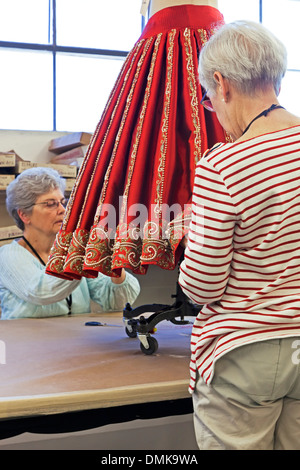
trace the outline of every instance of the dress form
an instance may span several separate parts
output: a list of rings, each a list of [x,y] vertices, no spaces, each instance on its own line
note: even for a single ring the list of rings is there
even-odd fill
[[[164,8],[181,5],[187,4],[192,5],[203,5],[210,6],[216,8],[218,8],[218,0],[151,0],[150,3],[149,13],[149,17],[150,17],[157,12],[163,9]]]
[[[228,138],[215,115],[199,106],[203,93],[198,77],[198,62],[199,52],[218,24],[224,24],[223,15],[207,1],[191,0],[154,0],[153,7],[161,8],[147,22],[140,37],[126,58],[92,138],[71,194],[62,226],[57,236],[48,261],[46,272],[64,278],[97,277],[98,272],[114,277],[119,277],[121,268],[130,269],[136,274],[146,274],[149,265],[155,265],[167,270],[175,270],[182,253],[181,241],[189,226],[190,208],[196,165],[206,150]],[[143,0],[143,6],[147,8],[148,2]]]

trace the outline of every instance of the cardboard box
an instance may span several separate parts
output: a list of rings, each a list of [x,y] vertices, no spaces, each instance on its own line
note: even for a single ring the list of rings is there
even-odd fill
[[[34,167],[34,166],[37,167],[38,165],[37,163],[35,164],[29,161],[17,161],[15,169],[16,169],[16,173],[19,174],[27,169]]]
[[[82,146],[75,148],[65,152],[57,155],[50,160],[50,163],[76,165],[74,166],[80,167],[81,164],[86,153],[88,146]]]
[[[16,163],[19,161],[22,161],[21,157],[18,156],[14,150],[11,150],[7,152],[0,152],[0,174],[15,174]]]
[[[9,167],[13,167],[14,168],[16,164],[16,155],[14,152],[10,152],[4,153],[6,152],[0,152],[0,169]]]
[[[92,137],[92,134],[83,132],[76,132],[54,139],[52,139],[48,148],[50,152],[58,153],[58,154],[77,147],[89,145],[90,141]]]
[[[11,239],[19,238],[23,234],[22,230],[17,227],[16,225],[11,225],[13,226],[0,227],[0,240],[4,240]]]
[[[6,245],[10,243],[15,239],[13,237],[12,239],[0,240],[0,247]],[[0,308],[0,312],[1,314],[1,310]]]
[[[29,168],[38,167],[45,167],[52,168],[58,171],[61,176],[67,178],[76,178],[77,174],[77,168],[75,165],[55,164],[45,164],[34,162],[24,161],[20,161],[22,162],[17,162],[16,169],[16,171],[18,174],[23,172],[24,171]]]
[[[67,178],[66,180],[65,178],[66,184],[66,186],[65,191],[67,192],[71,192],[76,181],[76,178]]]
[[[15,175],[7,174],[0,174],[0,190],[5,190],[9,184],[9,183],[15,179]]]

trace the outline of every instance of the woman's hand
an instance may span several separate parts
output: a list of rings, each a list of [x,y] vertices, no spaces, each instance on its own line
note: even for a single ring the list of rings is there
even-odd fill
[[[111,277],[112,282],[116,284],[120,284],[124,282],[126,275],[125,269],[123,267],[121,271],[121,276],[119,277]]]

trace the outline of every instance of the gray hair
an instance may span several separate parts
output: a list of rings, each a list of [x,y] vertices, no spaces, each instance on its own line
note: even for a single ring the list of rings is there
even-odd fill
[[[34,167],[24,171],[13,180],[8,186],[6,190],[6,207],[9,214],[14,219],[17,226],[22,230],[24,230],[24,224],[18,214],[18,210],[21,210],[28,214],[32,213],[32,207],[35,203],[38,197],[52,190],[60,189],[64,195],[65,187],[65,181],[56,170],[46,167]]]
[[[200,54],[199,65],[199,72],[200,82],[205,89],[211,92],[215,92],[217,84],[213,76],[216,71],[220,72],[223,77],[227,78],[240,93],[252,95],[259,89],[263,89],[272,83],[277,96],[280,91],[281,81],[285,74],[287,66],[287,52],[285,47],[280,40],[275,37],[270,31],[260,24],[250,21],[237,21],[225,25],[215,32],[204,46]]]

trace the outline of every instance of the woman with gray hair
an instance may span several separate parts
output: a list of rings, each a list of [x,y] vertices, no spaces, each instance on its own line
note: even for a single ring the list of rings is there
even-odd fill
[[[66,201],[64,197],[65,183],[57,171],[47,168],[38,167],[29,169],[20,174],[8,187],[6,201],[8,213],[14,218],[17,226],[23,230],[22,238],[0,248],[0,281],[1,319],[11,319],[27,317],[44,317],[64,315],[72,313],[76,314],[89,313],[91,308],[91,300],[97,302],[105,311],[114,310],[122,310],[127,302],[134,302],[139,292],[139,284],[136,278],[123,270],[119,278],[113,279],[101,274],[95,279],[86,279],[69,281],[53,277],[45,273],[45,267],[56,235],[61,225],[65,211]]]
[[[193,395],[196,436],[200,449],[300,449],[300,372],[299,368],[300,320],[300,118],[293,115],[280,105],[278,97],[287,62],[286,51],[282,43],[260,24],[240,21],[222,26],[209,40],[200,53],[200,79],[207,92],[201,104],[216,114],[220,122],[233,138],[233,142],[215,146],[205,154],[197,166],[193,197],[193,218],[190,226],[188,243],[181,269],[179,281],[184,291],[194,302],[203,306],[194,323],[191,341],[191,371],[190,390]]]

